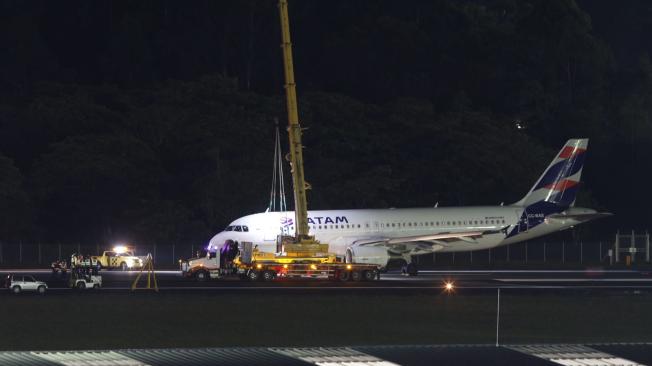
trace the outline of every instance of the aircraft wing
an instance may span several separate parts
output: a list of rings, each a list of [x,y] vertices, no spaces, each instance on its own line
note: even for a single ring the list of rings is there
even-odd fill
[[[388,246],[411,243],[422,242],[432,242],[442,244],[447,241],[463,240],[468,241],[481,236],[489,234],[493,234],[507,230],[502,228],[502,230],[482,231],[477,230],[473,231],[455,232],[438,233],[414,236],[397,237],[391,238],[384,237],[359,239],[354,241],[353,244],[360,246]]]

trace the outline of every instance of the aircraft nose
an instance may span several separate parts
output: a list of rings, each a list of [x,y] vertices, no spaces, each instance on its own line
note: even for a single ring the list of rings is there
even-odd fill
[[[225,241],[223,232],[221,232],[216,235],[209,241],[208,250],[212,252],[218,251],[221,247]]]

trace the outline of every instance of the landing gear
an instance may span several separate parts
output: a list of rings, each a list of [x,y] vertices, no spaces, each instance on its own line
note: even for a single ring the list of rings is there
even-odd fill
[[[402,274],[407,275],[413,277],[418,275],[418,269],[416,264],[412,262],[407,262],[402,268]]]

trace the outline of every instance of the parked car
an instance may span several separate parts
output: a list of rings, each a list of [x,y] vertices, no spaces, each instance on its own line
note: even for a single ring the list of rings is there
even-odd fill
[[[45,293],[48,287],[46,283],[41,281],[37,281],[33,276],[29,275],[9,275],[7,282],[6,280],[7,286],[11,292],[17,294],[24,291],[35,291],[41,294]]]

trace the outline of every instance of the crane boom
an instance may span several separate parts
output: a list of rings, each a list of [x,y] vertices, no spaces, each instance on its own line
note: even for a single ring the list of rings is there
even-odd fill
[[[297,242],[309,238],[309,230],[307,216],[307,207],[306,190],[308,186],[304,177],[302,146],[301,136],[302,134],[302,129],[299,123],[296,92],[296,87],[294,76],[292,53],[292,48],[290,36],[288,8],[287,0],[279,0],[279,9],[281,28],[282,41],[281,45],[283,53],[286,99],[288,118],[288,128],[290,151],[291,172],[293,181],[296,237]]]

